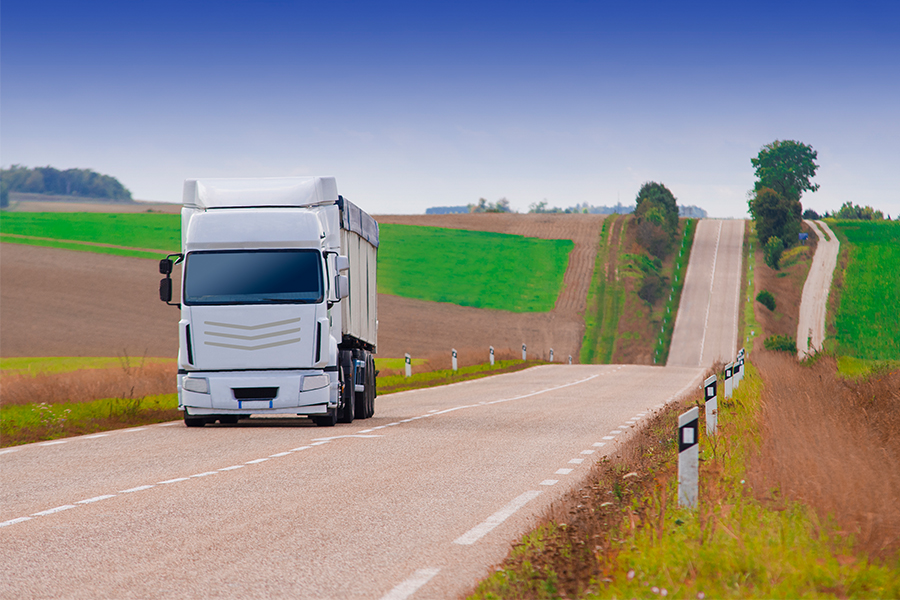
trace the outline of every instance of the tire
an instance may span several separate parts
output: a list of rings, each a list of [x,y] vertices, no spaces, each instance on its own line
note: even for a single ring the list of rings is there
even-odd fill
[[[353,355],[349,352],[345,351],[341,353],[341,367],[340,371],[342,379],[341,403],[337,420],[342,423],[352,423],[358,412],[356,409],[355,395],[353,389]]]
[[[365,389],[363,392],[354,392],[353,396],[356,407],[356,417],[362,419],[370,418],[368,407],[368,395],[370,372],[370,364],[371,356],[368,352],[360,350],[354,352],[354,360],[361,359],[365,361],[365,378],[363,382]]]
[[[370,418],[374,415],[375,409],[375,399],[377,395],[377,384],[374,357],[368,353],[366,361],[367,366],[366,389],[365,393],[366,399],[366,405],[365,418]]]
[[[185,410],[184,419],[185,425],[188,427],[203,427],[207,423],[207,419],[204,417],[197,417],[189,416]]]
[[[331,427],[335,426],[338,420],[337,415],[339,410],[336,408],[328,414],[324,416],[315,416],[311,418],[317,426],[322,427]]]

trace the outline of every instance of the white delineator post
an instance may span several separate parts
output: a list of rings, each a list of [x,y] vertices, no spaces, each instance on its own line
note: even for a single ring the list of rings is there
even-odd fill
[[[550,362],[553,362],[554,360],[554,352],[552,348],[550,350]]]
[[[405,354],[405,374],[406,378],[412,377],[411,376],[411,358],[409,354]]]
[[[678,497],[679,505],[693,508],[697,506],[699,475],[698,471],[699,459],[698,430],[699,409],[695,407],[679,416],[677,436],[679,445],[678,472]]]
[[[490,365],[494,367],[495,359],[495,353],[494,348],[492,345],[490,348]]]
[[[452,349],[452,370],[457,372],[458,368],[457,351],[454,349]]]
[[[568,357],[568,364],[571,365],[572,363],[572,357],[570,354]]]
[[[745,349],[741,348],[738,353],[738,360],[740,368],[737,374],[737,381],[738,383],[742,381],[744,374],[744,369]]]
[[[712,374],[704,383],[705,411],[705,415],[707,435],[714,435],[717,430],[717,377]]]
[[[733,370],[734,364],[730,363],[725,367],[724,376],[724,398],[731,398],[733,393]]]
[[[522,346],[522,361],[527,360],[526,344],[523,343]]]

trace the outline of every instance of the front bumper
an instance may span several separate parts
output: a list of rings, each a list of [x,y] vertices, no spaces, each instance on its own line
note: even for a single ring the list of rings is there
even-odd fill
[[[179,410],[186,410],[191,415],[234,414],[286,414],[309,415],[325,414],[336,406],[338,401],[338,383],[337,372],[324,372],[320,370],[299,370],[295,371],[190,372],[178,374]],[[208,394],[184,389],[185,378],[204,379],[208,382]],[[302,390],[305,378],[315,386],[323,385],[314,389]],[[203,385],[191,385],[195,389]]]

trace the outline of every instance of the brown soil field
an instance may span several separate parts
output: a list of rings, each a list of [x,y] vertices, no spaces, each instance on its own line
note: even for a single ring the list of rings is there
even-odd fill
[[[177,352],[177,326],[179,311],[158,301],[158,275],[156,261],[15,244],[0,244],[0,356],[143,356],[174,357]],[[513,313],[379,295],[379,357],[401,357],[407,352],[415,357],[430,359],[434,369],[450,364],[450,349],[457,349],[461,366],[487,362],[489,345],[494,345],[497,357],[521,357],[521,343],[527,344],[529,358],[548,358],[552,347],[557,361],[577,358],[584,327],[582,318],[603,216],[595,215],[519,215],[487,214],[479,215],[376,216],[382,222],[494,231],[538,237],[574,239],[575,245],[555,309],[547,313]]]
[[[526,344],[529,358],[549,359],[549,350],[553,348],[555,361],[565,361],[570,354],[576,363],[584,331],[583,315],[598,245],[602,215],[568,215],[482,213],[447,215],[379,215],[375,217],[379,223],[402,224],[495,232],[547,239],[571,239],[575,243],[564,278],[563,288],[552,311],[545,313],[517,313],[422,301],[381,294],[379,298],[379,356],[402,357],[405,352],[417,358],[426,358],[439,369],[444,357],[449,367],[451,349],[457,349],[461,366],[486,362],[489,346],[493,345],[498,356],[521,357],[521,344]]]

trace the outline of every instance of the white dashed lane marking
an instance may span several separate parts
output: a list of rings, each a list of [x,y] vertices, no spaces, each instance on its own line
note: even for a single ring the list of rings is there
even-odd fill
[[[540,485],[546,486],[550,486],[554,485],[559,482],[557,480],[548,479],[541,482],[540,481]]]
[[[574,458],[570,460],[569,459],[569,464],[582,464],[584,461],[584,459],[580,458]]]
[[[473,544],[506,520],[531,500],[535,498],[543,492],[534,490],[523,493],[484,521],[461,536],[454,541],[455,544],[464,545],[469,545]]]
[[[559,468],[555,473],[555,474],[562,475],[566,475],[570,474],[573,470],[574,469],[568,468]]]
[[[583,455],[591,455],[595,453],[595,451],[593,450],[584,450],[580,453]]]
[[[380,600],[405,600],[414,594],[419,589],[430,581],[441,570],[436,568],[418,569],[413,575],[396,586]]]

